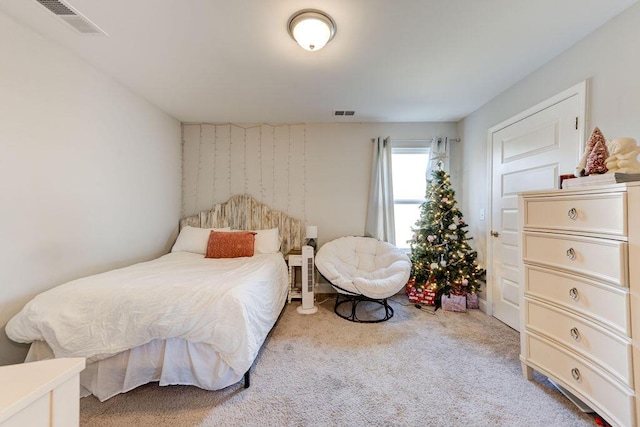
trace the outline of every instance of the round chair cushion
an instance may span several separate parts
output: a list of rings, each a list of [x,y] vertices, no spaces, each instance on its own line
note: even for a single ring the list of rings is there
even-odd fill
[[[411,268],[411,263],[407,255],[392,244],[368,237],[342,237],[323,245],[317,253],[315,259],[317,269],[341,293],[362,295],[374,299],[385,299],[399,292],[405,285],[409,279]]]

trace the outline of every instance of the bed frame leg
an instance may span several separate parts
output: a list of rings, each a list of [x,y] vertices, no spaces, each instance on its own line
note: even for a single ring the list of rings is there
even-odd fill
[[[248,370],[244,375],[244,387],[245,389],[250,387],[250,370]]]

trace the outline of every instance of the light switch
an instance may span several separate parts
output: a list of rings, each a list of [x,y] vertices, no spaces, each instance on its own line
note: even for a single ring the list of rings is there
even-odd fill
[[[483,208],[481,208],[479,214],[479,219],[483,221],[485,220],[485,209]]]

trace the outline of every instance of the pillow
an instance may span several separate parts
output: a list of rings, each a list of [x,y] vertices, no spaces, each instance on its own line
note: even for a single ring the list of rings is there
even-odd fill
[[[228,232],[219,232],[211,230],[209,238],[205,258],[225,258],[252,257],[254,253],[254,246],[256,233],[248,231]]]
[[[255,252],[263,254],[278,253],[280,249],[280,244],[279,232],[278,228],[271,228],[273,229],[261,230],[254,230],[255,233],[257,233],[255,237]]]
[[[212,230],[219,231],[230,230],[230,228],[198,228],[189,226],[185,226],[181,230],[177,239],[170,252],[190,252],[194,253],[205,254],[210,234]]]

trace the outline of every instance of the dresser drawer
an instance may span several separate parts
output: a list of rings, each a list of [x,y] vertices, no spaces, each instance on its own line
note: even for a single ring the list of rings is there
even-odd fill
[[[525,294],[549,301],[590,317],[615,330],[623,335],[630,336],[629,293],[627,289],[603,284],[580,277],[545,268],[525,265]]]
[[[615,285],[627,287],[627,243],[613,240],[541,233],[523,233],[523,259],[525,263],[535,263],[554,267],[603,280]]]
[[[593,360],[616,375],[618,379],[630,387],[633,385],[631,363],[632,353],[631,344],[616,336],[609,331],[597,326],[581,317],[564,312],[544,304],[525,299],[526,326],[534,331],[547,336]]]
[[[596,233],[622,237],[627,235],[626,204],[626,193],[605,193],[577,196],[568,196],[528,198],[524,202],[524,228],[539,229]]]
[[[558,380],[572,392],[611,422],[624,426],[630,426],[635,425],[633,392],[597,368],[571,352],[563,349],[542,338],[527,333],[526,337],[528,352],[523,356],[553,378]]]

